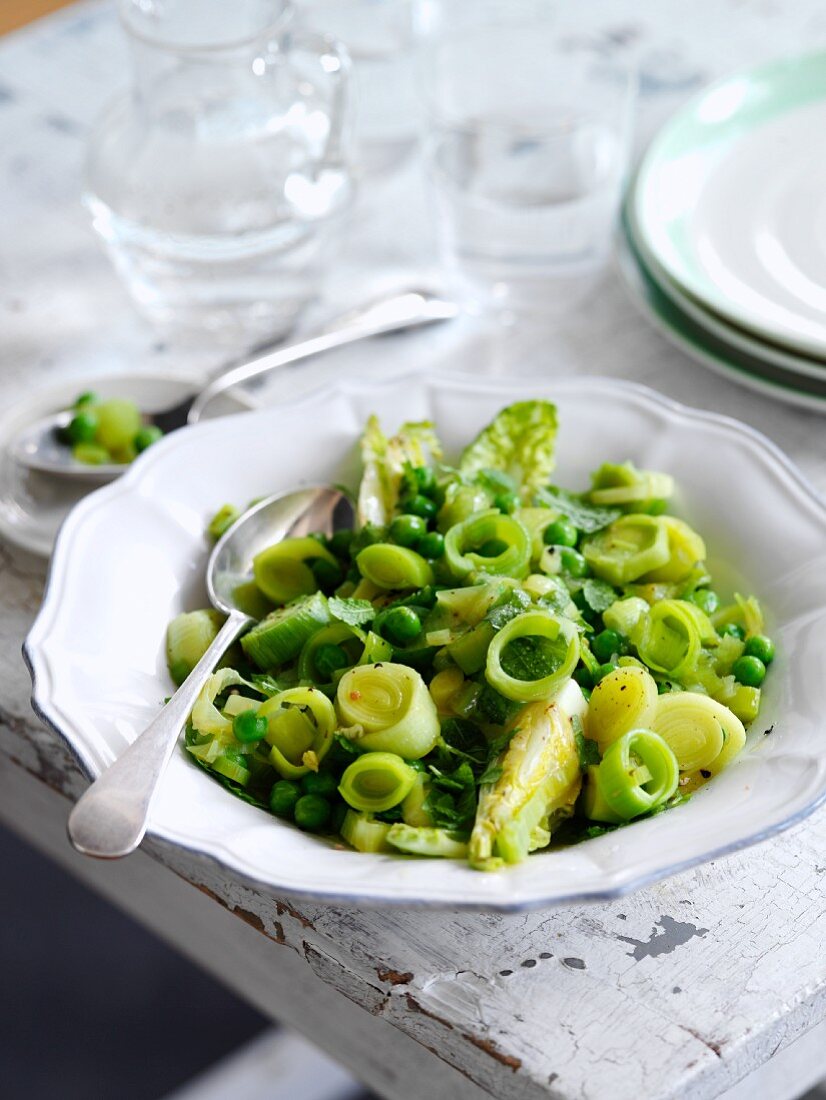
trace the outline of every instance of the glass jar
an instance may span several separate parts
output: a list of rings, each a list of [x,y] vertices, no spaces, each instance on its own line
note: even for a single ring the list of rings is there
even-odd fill
[[[305,305],[316,296],[332,224],[350,199],[351,183],[343,152],[347,53],[334,39],[296,27],[289,0],[122,0],[121,18],[131,46],[133,82],[130,92],[113,103],[94,129],[88,152],[85,203],[117,269],[141,311],[154,321],[184,333],[244,346],[287,332]]]

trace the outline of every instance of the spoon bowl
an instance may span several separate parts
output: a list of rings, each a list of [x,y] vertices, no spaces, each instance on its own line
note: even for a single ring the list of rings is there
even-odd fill
[[[243,514],[221,538],[210,555],[207,570],[207,590],[212,604],[227,615],[226,622],[193,670],[152,723],[86,791],[72,810],[68,823],[69,840],[79,852],[98,858],[120,858],[135,850],[145,834],[152,799],[193,706],[203,688],[229,646],[254,623],[254,619],[236,606],[234,593],[238,585],[251,579],[255,554],[289,537],[305,536],[317,531],[330,535],[337,527],[353,523],[353,506],[342,490],[329,486],[314,486],[268,497]]]
[[[191,390],[173,404],[158,408],[146,408],[138,401],[147,424],[156,426],[165,434],[200,420],[226,392],[242,383],[329,350],[370,337],[399,332],[448,320],[458,315],[458,306],[427,289],[409,288],[395,291],[350,311],[331,322],[317,334],[296,344],[265,351],[247,361],[225,367],[199,390]],[[128,467],[117,464],[90,465],[77,461],[69,447],[59,441],[59,431],[69,425],[73,413],[63,410],[38,420],[26,427],[11,444],[10,451],[15,461],[22,466],[43,473],[101,484],[117,478]]]
[[[353,523],[354,511],[349,499],[341,490],[327,486],[315,486],[269,497],[259,502],[246,512],[230,527],[216,544],[210,556],[206,576],[207,591],[212,605],[226,614],[241,613],[235,602],[234,593],[238,586],[252,580],[253,560],[259,552],[286,538],[306,536],[316,532],[329,534]]]

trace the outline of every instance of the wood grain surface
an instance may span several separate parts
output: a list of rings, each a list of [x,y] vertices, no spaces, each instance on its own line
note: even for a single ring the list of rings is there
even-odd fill
[[[13,0],[0,6],[0,34],[5,34],[69,4],[75,0]]]

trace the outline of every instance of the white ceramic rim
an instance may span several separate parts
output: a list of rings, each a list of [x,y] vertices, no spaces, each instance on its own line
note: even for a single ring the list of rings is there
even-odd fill
[[[689,319],[732,347],[758,360],[775,365],[788,372],[812,378],[826,383],[826,360],[819,360],[809,355],[761,339],[749,330],[741,328],[687,293],[660,263],[647,244],[636,220],[633,197],[625,205],[627,233],[634,247],[642,259],[649,275],[664,293]],[[635,182],[629,191],[632,197],[635,190]]]
[[[816,63],[826,58],[825,50],[819,49],[794,57],[782,57],[739,70],[713,82],[688,100],[666,123],[647,148],[638,167],[637,176],[640,186],[635,188],[634,211],[638,240],[644,242],[646,253],[654,256],[662,269],[699,303],[731,322],[777,345],[790,348],[810,357],[826,359],[826,346],[822,341],[794,332],[790,329],[778,330],[764,323],[760,317],[745,310],[735,302],[715,294],[712,288],[707,287],[691,264],[683,261],[680,272],[673,271],[661,256],[654,240],[647,234],[644,195],[648,179],[669,140],[690,118],[698,113],[704,103],[730,85],[769,77],[776,80],[795,68],[798,63]],[[759,127],[765,120],[759,119],[752,124],[752,129]],[[778,113],[785,113],[790,109],[784,106]]]
[[[644,283],[647,275],[639,269],[638,261],[620,229],[617,237],[616,262],[621,279],[633,303],[644,318],[670,343],[696,362],[709,369],[719,376],[742,386],[765,397],[820,414],[826,413],[826,399],[800,391],[794,387],[794,377],[789,372],[787,381],[772,381],[739,366],[701,344],[690,339],[657,310],[656,306],[649,300]],[[680,307],[672,302],[672,307],[679,311]]]
[[[561,893],[552,891],[514,900],[497,895],[489,898],[417,897],[380,891],[351,891],[308,887],[306,882],[278,881],[277,874],[265,879],[242,859],[217,845],[207,850],[158,828],[149,829],[147,839],[162,848],[168,845],[234,875],[263,892],[334,903],[480,911],[523,912],[537,908],[610,901],[688,869],[754,845],[786,830],[804,819],[826,801],[826,788],[787,816],[747,835],[672,864],[665,860],[649,870],[623,877],[602,889]],[[22,649],[32,679],[32,708],[79,762],[86,775],[93,778],[97,770],[84,750],[61,723],[64,718],[51,703],[48,668],[39,656],[39,642],[48,635],[51,623],[57,612],[63,572],[75,529],[83,523],[87,513],[105,505],[110,496],[130,492],[144,471],[175,441],[168,439],[155,446],[138,467],[81,501],[68,517],[59,535],[41,609]],[[604,395],[607,390],[656,410],[664,419],[676,417],[722,428],[772,460],[778,477],[793,496],[822,524],[826,535],[826,504],[794,463],[769,439],[754,429],[728,416],[687,407],[642,385],[600,376],[583,376],[555,381],[556,392],[592,390]],[[521,377],[476,380],[466,374],[413,374],[394,377],[372,388],[425,385],[508,396],[537,386],[537,378]],[[331,391],[319,388],[279,407],[280,411],[297,410]],[[364,384],[342,380],[333,389],[344,396],[363,392]]]

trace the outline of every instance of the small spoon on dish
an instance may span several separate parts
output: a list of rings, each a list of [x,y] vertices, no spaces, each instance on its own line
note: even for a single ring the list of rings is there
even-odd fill
[[[218,396],[234,386],[317,354],[370,337],[398,332],[451,319],[458,315],[458,306],[428,290],[412,288],[396,292],[352,311],[332,322],[320,333],[299,343],[269,351],[251,360],[225,370],[210,380],[200,392],[194,392],[172,407],[144,415],[148,425],[156,425],[165,434],[200,420],[207,406]],[[59,442],[58,431],[67,426],[73,414],[65,410],[37,421],[20,433],[10,447],[11,456],[23,467],[57,476],[84,479],[99,485],[120,476],[128,466],[121,464],[87,465],[76,460],[68,446]]]
[[[253,559],[258,552],[288,537],[301,536],[320,531],[329,534],[342,527],[353,525],[353,505],[341,490],[324,485],[274,495],[262,501],[245,513],[220,539],[210,555],[206,574],[207,592],[212,605],[228,617],[205,654],[152,723],[84,793],[68,817],[68,836],[76,850],[92,857],[113,859],[128,855],[138,847],[145,833],[152,799],[198,695],[229,646],[256,621],[237,607],[233,594],[237,587],[252,578]]]

